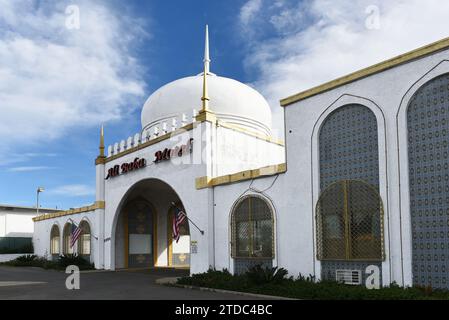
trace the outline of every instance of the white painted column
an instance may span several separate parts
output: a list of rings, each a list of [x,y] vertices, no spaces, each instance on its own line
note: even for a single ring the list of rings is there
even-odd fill
[[[99,208],[95,210],[95,220],[96,228],[94,228],[96,234],[93,234],[99,239],[96,239],[96,252],[94,260],[97,269],[105,269],[105,208]],[[105,204],[105,166],[104,161],[96,161],[96,204]]]

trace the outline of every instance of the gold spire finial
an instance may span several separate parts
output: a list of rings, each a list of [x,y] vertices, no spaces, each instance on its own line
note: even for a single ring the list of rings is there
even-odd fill
[[[202,101],[202,112],[205,112],[209,110],[209,102],[210,98],[208,97],[207,82],[207,76],[206,69],[204,70],[203,79],[203,94],[201,99]]]
[[[102,125],[101,124],[100,140],[100,144],[99,148],[100,152],[100,157],[104,157],[105,156],[104,151],[105,150],[104,143],[104,126]]]
[[[202,108],[201,112],[204,112],[208,111],[209,107],[209,101],[210,99],[208,95],[207,84],[207,76],[209,73],[210,61],[211,61],[209,57],[209,42],[208,25],[206,25],[205,38],[205,48],[204,61],[203,59],[204,64],[203,79],[203,92],[201,100],[202,100]]]

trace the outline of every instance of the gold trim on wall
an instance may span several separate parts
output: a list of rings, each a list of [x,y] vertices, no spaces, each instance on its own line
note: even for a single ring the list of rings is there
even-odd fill
[[[128,211],[124,211],[123,213],[124,225],[124,242],[125,256],[125,260],[124,267],[127,268],[128,268],[129,262],[129,238],[128,219]]]
[[[294,103],[339,87],[378,73],[385,71],[403,64],[405,64],[443,50],[449,48],[449,37],[426,46],[417,49],[382,62],[369,67],[331,81],[310,89],[280,100],[281,106],[285,107]]]
[[[105,209],[105,201],[97,201],[92,205],[73,209],[59,212],[41,215],[40,215],[36,217],[32,218],[34,222],[36,222],[55,218],[65,216],[83,213],[93,212],[97,209]]]
[[[153,266],[155,267],[157,266],[158,258],[158,246],[157,248],[158,242],[158,235],[157,231],[158,217],[158,213],[153,204],[151,202],[150,205],[152,207],[153,211]]]
[[[199,122],[209,122],[213,124],[216,124],[217,122],[217,118],[214,112],[206,110],[201,110],[195,118],[196,121]]]
[[[167,218],[167,262],[167,266],[170,267],[172,266],[172,227],[170,221],[172,221],[173,217],[173,207],[170,207],[168,211]]]
[[[252,179],[260,178],[287,172],[287,168],[285,162],[284,164],[274,165],[261,168],[257,169],[244,171],[233,174],[226,175],[213,178],[207,177],[208,176],[196,178],[195,182],[197,190],[218,186]]]
[[[104,156],[98,156],[95,161],[95,165],[104,164],[106,163],[106,157]]]

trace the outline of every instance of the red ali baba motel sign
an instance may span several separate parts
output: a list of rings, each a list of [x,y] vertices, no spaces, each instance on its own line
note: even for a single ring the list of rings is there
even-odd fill
[[[173,149],[166,148],[163,150],[158,151],[154,154],[155,158],[153,161],[155,163],[159,163],[170,159],[176,157],[181,157],[187,153],[191,153],[193,144],[193,138],[190,138],[186,144],[172,148]],[[147,161],[143,158],[135,158],[133,162],[122,163],[121,165],[116,165],[109,169],[107,176],[105,180],[133,171],[141,169],[147,166]]]

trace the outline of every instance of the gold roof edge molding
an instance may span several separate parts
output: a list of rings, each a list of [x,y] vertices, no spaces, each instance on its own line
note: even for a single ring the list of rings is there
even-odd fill
[[[449,48],[449,37],[419,48],[409,52],[384,61],[342,77],[307,90],[280,100],[281,107],[285,107],[294,103],[342,86],[367,77],[390,69],[400,65],[408,63],[445,49]]]
[[[274,165],[260,168],[252,170],[242,171],[237,173],[211,178],[206,176],[204,177],[197,178],[195,182],[197,191],[198,190],[232,183],[269,176],[287,172],[287,167],[285,163],[282,164]]]
[[[61,211],[53,213],[41,215],[33,218],[34,222],[46,220],[59,217],[77,214],[91,212],[96,210],[97,209],[104,209],[105,207],[105,202],[103,201],[96,201],[93,205],[82,207],[64,211]]]

